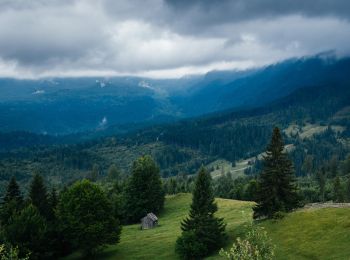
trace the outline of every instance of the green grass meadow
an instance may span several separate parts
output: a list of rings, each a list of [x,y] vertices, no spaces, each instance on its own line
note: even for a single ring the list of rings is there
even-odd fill
[[[284,219],[275,221],[264,221],[258,224],[265,228],[276,246],[276,259],[284,259],[350,259],[350,208],[344,208],[336,209],[311,209],[290,213]],[[129,225],[123,227],[120,243],[114,246],[110,246],[104,249],[97,257],[97,259],[178,259],[174,249],[176,240],[180,233],[180,222],[188,213],[191,198],[191,194],[178,194],[176,195],[167,197],[163,213],[159,217],[159,225],[157,228],[148,230],[140,230],[140,225]],[[227,225],[227,231],[229,236],[229,240],[226,247],[229,248],[237,236],[242,235],[245,224],[251,221],[253,203],[249,202],[221,199],[217,199],[219,210],[217,215],[224,218]],[[66,259],[79,259],[79,254],[74,254]],[[210,259],[219,259],[219,255],[214,255],[207,258]]]

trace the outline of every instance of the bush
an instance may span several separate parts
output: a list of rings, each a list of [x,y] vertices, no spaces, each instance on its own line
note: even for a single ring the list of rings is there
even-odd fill
[[[253,225],[249,225],[249,230],[247,234],[245,239],[238,238],[229,251],[220,250],[220,255],[226,259],[235,260],[268,260],[273,259],[274,253],[274,247],[271,243],[270,239],[267,236],[267,232],[263,230],[263,228],[254,227]]]
[[[29,253],[26,257],[22,258],[19,257],[19,251],[18,247],[13,247],[9,245],[0,244],[0,259],[3,260],[28,260],[29,258]]]

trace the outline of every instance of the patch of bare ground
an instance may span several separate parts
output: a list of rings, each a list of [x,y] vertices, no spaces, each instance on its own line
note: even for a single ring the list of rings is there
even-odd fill
[[[350,208],[350,203],[341,203],[329,202],[325,202],[323,203],[310,203],[305,205],[301,210],[308,209],[314,209],[331,208]]]

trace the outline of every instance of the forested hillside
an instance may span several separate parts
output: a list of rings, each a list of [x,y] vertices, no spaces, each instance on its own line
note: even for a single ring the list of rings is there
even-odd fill
[[[259,170],[259,160],[257,156],[265,149],[273,127],[278,126],[284,130],[285,139],[293,159],[297,175],[304,176],[315,172],[323,166],[329,168],[331,164],[336,164],[339,169],[339,162],[344,160],[349,150],[348,141],[350,130],[349,120],[350,88],[344,83],[302,88],[295,91],[290,95],[258,108],[241,110],[232,112],[228,111],[193,119],[184,120],[176,123],[154,126],[123,135],[113,135],[78,144],[62,145],[55,139],[56,145],[44,145],[51,140],[43,135],[40,145],[11,149],[11,138],[3,138],[9,149],[1,153],[1,180],[3,184],[14,174],[19,181],[26,182],[34,172],[39,172],[45,176],[48,181],[56,185],[73,181],[97,171],[97,175],[102,178],[107,175],[108,168],[114,163],[124,175],[127,175],[133,160],[144,154],[151,154],[160,166],[162,177],[174,176],[181,174],[187,175],[195,173],[200,165],[206,165],[221,159],[228,161],[234,166],[239,160],[246,159],[247,165],[246,173],[251,174]],[[304,161],[310,161],[310,166]],[[30,143],[28,138],[23,139]]]
[[[349,83],[350,65],[350,58],[336,58],[333,52],[314,56],[288,60],[264,67],[240,71],[213,71],[204,75],[183,77],[178,79],[154,79],[138,77],[106,77],[48,78],[33,80],[24,80],[5,78],[0,79],[0,132],[25,131],[41,134],[58,135],[88,135],[92,138],[99,136],[105,136],[111,133],[124,133],[150,125],[173,122],[180,119],[221,111],[227,109],[234,109],[238,110],[256,108],[263,106],[288,95],[299,88],[318,86],[331,86]]]

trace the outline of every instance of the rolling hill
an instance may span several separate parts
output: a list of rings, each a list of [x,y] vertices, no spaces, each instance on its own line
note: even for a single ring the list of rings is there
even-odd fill
[[[264,221],[257,224],[265,228],[276,247],[276,259],[346,259],[350,254],[350,250],[348,246],[350,219],[347,217],[350,213],[350,208],[328,208],[324,209],[304,209],[288,214],[284,219],[276,221]],[[191,194],[178,194],[166,198],[165,208],[163,212],[159,217],[159,227],[149,230],[140,230],[139,225],[134,225],[124,226],[122,231],[121,242],[115,246],[110,246],[98,255],[98,259],[178,259],[174,249],[175,242],[180,233],[180,222],[187,215],[191,199]],[[229,248],[237,236],[244,236],[245,225],[251,221],[253,203],[249,202],[221,199],[217,199],[219,211],[218,216],[223,217],[227,225],[227,231],[229,235],[229,240],[226,247]],[[79,254],[75,254],[65,259],[79,259]],[[210,259],[222,259],[218,255],[214,255],[207,258]]]
[[[218,160],[225,160],[229,163],[234,164],[244,160],[246,164],[254,162],[257,155],[263,152],[270,137],[272,128],[277,125],[284,130],[286,143],[292,147],[290,154],[293,160],[298,176],[303,176],[302,164],[306,155],[311,155],[319,167],[328,162],[332,157],[337,156],[338,160],[343,160],[349,152],[350,124],[349,126],[350,89],[348,84],[331,85],[301,88],[286,96],[258,108],[224,111],[196,118],[188,119],[172,123],[153,125],[124,134],[119,134],[111,130],[108,137],[102,137],[83,142],[84,135],[72,135],[68,141],[59,137],[41,136],[11,133],[2,136],[2,152],[0,152],[0,189],[4,186],[10,175],[15,175],[24,185],[30,179],[34,171],[39,171],[46,177],[47,181],[55,185],[62,185],[88,175],[94,164],[98,166],[100,177],[104,177],[109,166],[113,163],[117,165],[123,173],[127,174],[132,163],[136,158],[144,154],[151,154],[155,159],[160,167],[163,177],[174,176],[178,174],[194,174],[202,164],[207,165]],[[80,140],[80,143],[74,144],[74,140]]]

